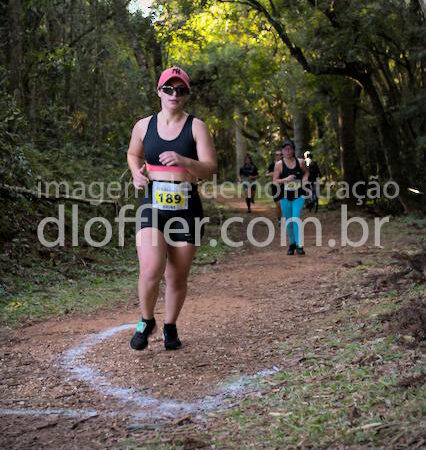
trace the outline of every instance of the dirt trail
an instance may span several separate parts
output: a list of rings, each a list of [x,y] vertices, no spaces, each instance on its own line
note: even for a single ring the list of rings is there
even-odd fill
[[[42,448],[108,448],[143,424],[158,422],[162,414],[168,421],[174,402],[179,405],[172,421],[190,414],[193,420],[203,420],[203,414],[211,408],[226,406],[226,397],[239,383],[223,388],[225,382],[256,374],[265,369],[283,370],[293,363],[286,358],[283,345],[289,336],[314,333],[316,321],[330,314],[337,298],[351,290],[345,281],[345,267],[356,266],[365,255],[383,251],[369,245],[358,249],[346,247],[314,247],[313,230],[309,228],[305,245],[307,253],[306,257],[286,256],[286,247],[280,247],[278,238],[266,248],[255,248],[247,244],[220,263],[204,267],[191,277],[187,301],[178,324],[184,347],[178,352],[165,352],[159,333],[151,339],[149,349],[139,353],[131,351],[128,345],[132,330],[124,329],[85,349],[86,354],[65,359],[68,351],[79,346],[87,337],[117,326],[136,322],[139,315],[136,294],[125,307],[98,311],[94,314],[49,320],[16,331],[4,330],[1,335],[2,380],[0,446],[7,449]],[[339,223],[337,213],[319,213],[324,226],[324,240],[339,237]],[[243,203],[227,204],[248,220],[267,208],[255,204],[253,215],[245,215]],[[157,308],[156,319],[161,325],[163,316],[163,298],[161,294]],[[256,235],[259,239],[265,235],[266,226],[256,226]],[[145,407],[140,404],[147,396],[154,403]],[[53,414],[39,416],[40,412],[49,408]],[[156,413],[150,418],[149,413],[153,407]],[[273,210],[265,214],[273,219]]]

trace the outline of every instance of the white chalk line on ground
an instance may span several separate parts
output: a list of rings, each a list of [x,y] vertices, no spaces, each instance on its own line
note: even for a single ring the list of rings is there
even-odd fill
[[[0,415],[6,416],[9,415],[36,416],[61,415],[67,417],[96,416],[99,414],[96,410],[57,408],[48,408],[44,409],[30,408],[0,408]]]
[[[136,419],[162,419],[175,418],[177,414],[200,413],[206,412],[226,406],[229,399],[241,395],[246,391],[248,386],[260,378],[279,372],[277,367],[260,371],[253,375],[245,375],[236,380],[222,385],[214,394],[206,396],[193,402],[176,401],[171,399],[159,399],[143,395],[134,389],[113,386],[100,371],[87,365],[84,361],[87,352],[96,345],[122,331],[135,328],[137,324],[126,324],[89,335],[77,346],[65,352],[59,362],[59,366],[70,374],[72,378],[84,382],[100,394],[117,399],[125,411],[115,411],[109,412],[92,410],[15,408],[15,409],[0,408],[0,415],[34,415],[32,416],[58,414],[70,417],[98,415],[122,415],[131,416]]]

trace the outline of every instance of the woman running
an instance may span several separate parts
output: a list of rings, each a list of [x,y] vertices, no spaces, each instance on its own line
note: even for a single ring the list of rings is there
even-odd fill
[[[156,325],[154,314],[161,278],[165,276],[165,312],[163,333],[165,349],[174,350],[181,346],[176,327],[177,320],[186,297],[188,276],[196,248],[202,235],[202,228],[199,223],[203,217],[203,209],[197,189],[197,179],[211,179],[217,168],[216,154],[211,136],[206,125],[200,120],[185,112],[184,107],[190,93],[190,81],[186,72],[176,66],[162,72],[157,87],[158,95],[161,102],[161,112],[137,121],[133,129],[128,151],[128,164],[133,177],[133,183],[137,189],[145,189],[141,205],[141,229],[137,232],[136,241],[140,269],[138,289],[142,317],[130,342],[131,349],[142,350],[148,346],[148,337],[155,331]]]
[[[292,218],[300,218],[304,202],[302,183],[307,181],[309,173],[305,166],[304,160],[296,158],[295,153],[295,146],[293,141],[289,140],[284,142],[282,147],[283,157],[275,166],[273,180],[282,185],[284,198],[281,199],[281,207],[282,213],[286,220],[286,228],[289,241],[288,255],[293,255],[295,251],[300,255],[304,255],[305,252],[299,241],[299,227],[297,223],[293,221],[289,223],[287,221]]]
[[[258,175],[258,169],[254,164],[250,155],[246,155],[244,161],[244,165],[240,168],[238,181],[243,183],[243,186],[245,194],[245,199],[247,207],[247,212],[250,213],[251,211],[251,206],[254,202],[256,191],[256,186],[254,183]]]

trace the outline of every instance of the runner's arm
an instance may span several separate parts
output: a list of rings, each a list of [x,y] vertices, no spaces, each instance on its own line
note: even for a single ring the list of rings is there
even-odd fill
[[[270,168],[272,164],[268,167],[268,169],[266,175],[267,177],[271,177],[273,180],[275,165],[277,164],[274,164],[274,166],[272,170]]]
[[[130,141],[127,153],[127,160],[129,168],[133,176],[138,173],[139,173],[139,169],[143,166],[144,162],[144,157],[143,138],[146,131],[146,127],[143,123],[145,119],[141,119],[134,126],[132,132]]]
[[[239,172],[239,177],[238,175],[237,180],[240,184],[241,183],[243,174],[243,167],[240,167]]]
[[[197,149],[198,161],[191,158],[183,157],[183,165],[190,174],[202,179],[212,179],[214,174],[217,172],[217,161],[216,152],[212,138],[206,124],[202,121],[194,117],[193,124],[193,135],[196,142]]]
[[[127,154],[127,162],[132,175],[134,186],[139,189],[144,187],[150,181],[144,174],[145,171],[144,156],[143,139],[145,135],[147,126],[147,119],[142,119],[136,123],[133,129]]]
[[[300,166],[301,168],[303,173],[302,182],[307,182],[309,177],[309,169],[307,168],[305,163],[303,159],[299,159]]]

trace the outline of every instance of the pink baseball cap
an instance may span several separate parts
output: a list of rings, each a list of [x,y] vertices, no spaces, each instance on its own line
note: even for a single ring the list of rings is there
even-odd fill
[[[179,79],[185,84],[188,89],[190,88],[190,80],[188,74],[182,69],[178,67],[171,67],[171,68],[164,70],[161,75],[159,79],[157,87],[158,89],[171,79],[175,78]]]

